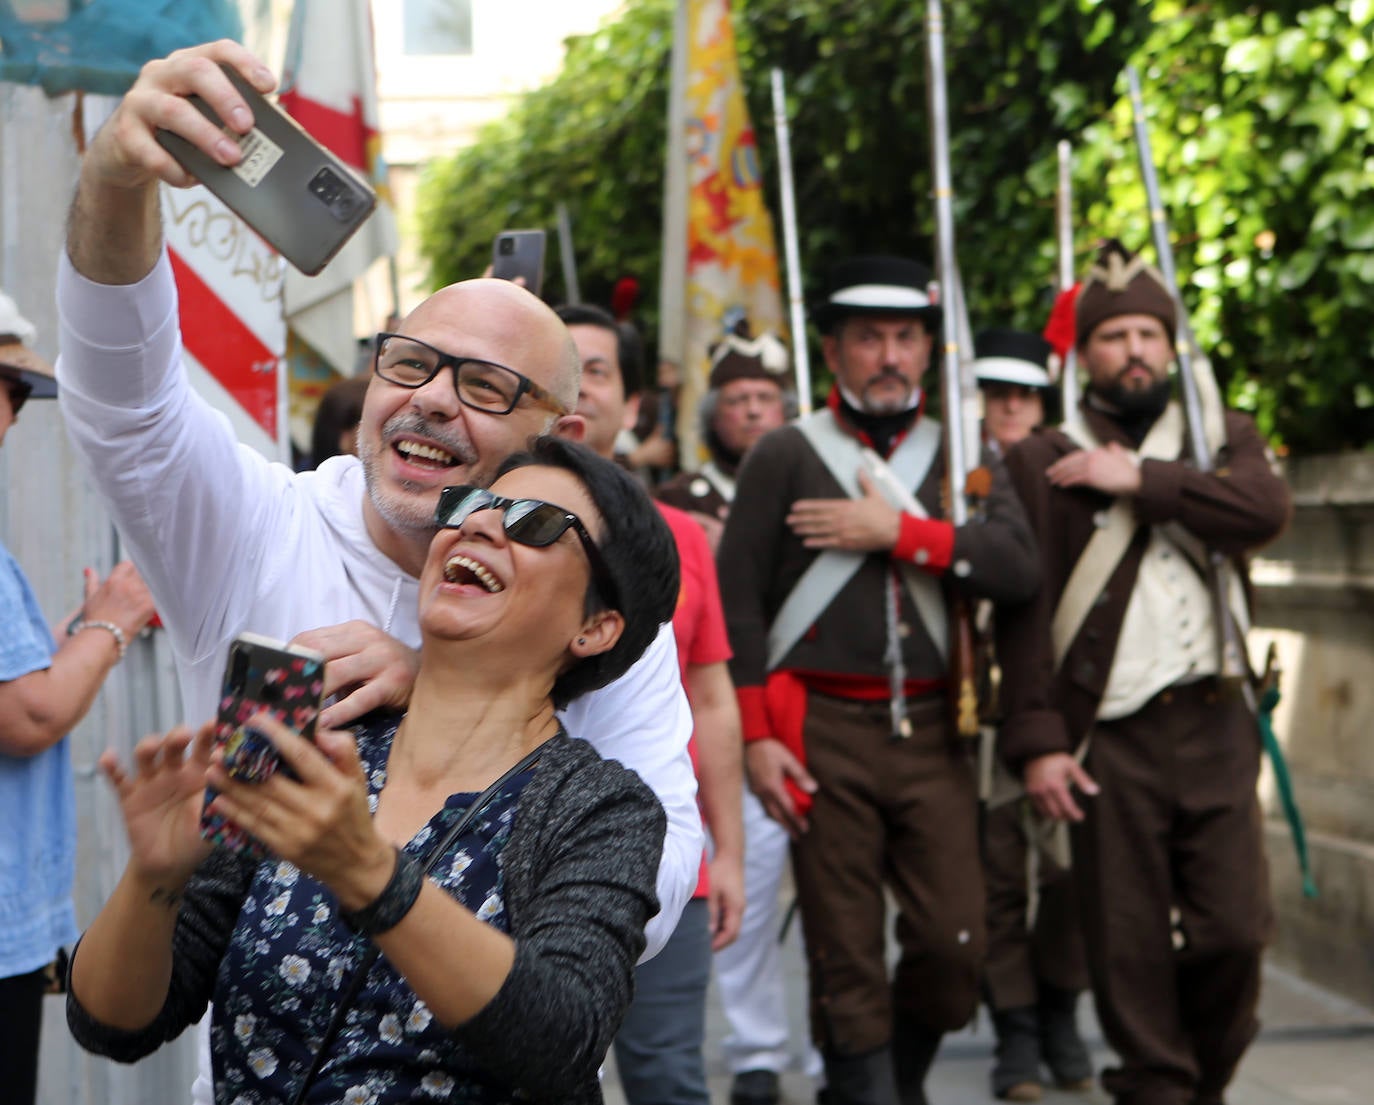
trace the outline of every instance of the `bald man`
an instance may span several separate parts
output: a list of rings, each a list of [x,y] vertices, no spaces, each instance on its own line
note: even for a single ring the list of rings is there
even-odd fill
[[[434,531],[432,516],[442,486],[487,483],[503,459],[538,434],[558,433],[578,441],[585,426],[576,414],[579,362],[565,326],[537,297],[506,281],[472,280],[437,291],[399,324],[399,334],[380,340],[359,429],[360,458],[334,457],[315,472],[296,474],[238,445],[227,420],[191,390],[182,367],[176,288],[162,240],[158,182],[184,187],[194,182],[153,138],[157,126],[175,131],[225,166],[237,163],[240,149],[186,101],[197,93],[240,135],[252,129],[252,114],[218,66],[227,62],[263,93],[276,86],[273,74],[242,46],[227,40],[186,50],[149,64],[85,154],[59,278],[62,404],[67,428],[148,581],[174,646],[187,717],[195,723],[212,715],[228,643],[242,630],[298,640],[324,651],[329,661],[326,692],[337,697],[320,721],[337,728],[380,705],[404,705],[418,660],[418,574]],[[671,628],[666,626],[644,658],[622,680],[571,705],[563,717],[568,730],[638,772],[665,804],[669,826],[658,882],[660,910],[646,933],[652,955],[670,934],[695,884],[703,841],[687,744],[692,724],[680,684]],[[418,386],[391,370],[403,358],[422,364],[430,377]],[[209,1101],[209,1083],[202,1076],[196,1098]]]

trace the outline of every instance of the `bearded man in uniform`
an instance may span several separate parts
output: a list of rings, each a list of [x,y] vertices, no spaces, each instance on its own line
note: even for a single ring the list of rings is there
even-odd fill
[[[1088,379],[1083,401],[1061,431],[1043,429],[1009,452],[1006,464],[1040,542],[1044,577],[1034,602],[998,613],[997,653],[1003,669],[1001,751],[1043,817],[1070,822],[1075,881],[1099,1021],[1121,1064],[1101,1077],[1117,1105],[1217,1105],[1255,1031],[1262,953],[1272,925],[1257,795],[1260,743],[1254,716],[1234,680],[1223,679],[1206,563],[1220,553],[1243,580],[1246,554],[1277,537],[1290,517],[1290,498],[1250,417],[1222,409],[1214,388],[1199,387],[1215,467],[1204,473],[1189,461],[1183,413],[1171,393],[1177,319],[1175,298],[1158,273],[1115,241],[1106,242],[1076,305],[1078,356]],[[1249,615],[1238,585],[1223,598],[1241,633]],[[1205,364],[1197,382],[1211,383]]]

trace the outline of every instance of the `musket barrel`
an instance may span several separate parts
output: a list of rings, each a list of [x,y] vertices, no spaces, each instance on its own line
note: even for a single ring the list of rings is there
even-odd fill
[[[570,214],[567,205],[560,201],[556,207],[557,227],[560,258],[568,303],[580,303],[581,299],[572,234]]]
[[[1181,296],[1167,220],[1154,163],[1138,73],[1134,66],[1127,66],[1127,76],[1142,177],[1146,190],[1154,244],[1161,273],[1175,302],[1178,320],[1176,355],[1189,451],[1198,472],[1211,472],[1214,467],[1214,459],[1207,441],[1201,400],[1192,360],[1195,346],[1186,308]],[[1229,605],[1233,567],[1219,551],[1212,549],[1208,553],[1207,580],[1211,595],[1218,650],[1218,674],[1226,680],[1243,682],[1246,672],[1243,643]]]
[[[959,329],[952,194],[948,126],[942,4],[937,0],[929,0],[926,10],[928,89],[937,264],[944,320],[941,329],[943,337],[941,372],[947,471],[950,487],[950,521],[957,526],[965,524],[968,516],[967,505],[963,492],[968,470],[962,427]]]
[[[1062,140],[1057,144],[1058,167],[1058,185],[1056,211],[1057,220],[1058,268],[1058,292],[1062,294],[1074,285],[1075,279],[1071,161],[1071,149],[1068,141]],[[1077,366],[1076,345],[1071,344],[1062,361],[1059,380],[1063,409],[1066,415],[1076,409],[1080,400]]]
[[[779,168],[779,183],[784,249],[787,272],[788,298],[793,360],[800,415],[810,414],[812,408],[810,374],[802,284],[790,141],[790,129],[787,115],[782,69],[774,67],[771,72],[774,120]]]
[[[929,0],[926,11],[928,84],[934,205],[943,342],[941,365],[943,424],[950,521],[957,527],[967,523],[969,515],[966,487],[970,468],[966,449],[978,450],[977,421],[966,441],[963,373],[971,370],[971,339],[960,335],[968,329],[955,251],[942,7],[939,0]],[[951,598],[950,675],[954,731],[962,739],[975,739],[980,735],[973,622],[969,603],[961,595]]]
[[[1176,356],[1190,452],[1198,471],[1212,471],[1213,459],[1206,441],[1201,402],[1192,363],[1194,345],[1186,307],[1182,300],[1166,215],[1164,210],[1151,148],[1148,124],[1144,112],[1139,75],[1134,66],[1127,66],[1127,72],[1134,126],[1142,177],[1147,195],[1153,241],[1161,274],[1175,302],[1179,321],[1176,348]]]

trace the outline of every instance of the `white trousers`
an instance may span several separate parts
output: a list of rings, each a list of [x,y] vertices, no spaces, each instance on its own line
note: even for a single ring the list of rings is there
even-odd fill
[[[789,1065],[789,1017],[779,934],[784,909],[778,898],[784,872],[790,857],[787,833],[767,815],[758,799],[746,788],[744,793],[745,877],[746,904],[737,941],[714,956],[716,986],[729,1029],[722,1042],[725,1065],[733,1073],[760,1068],[780,1072]],[[821,1069],[819,1055],[811,1047],[803,1065],[806,1072],[813,1075]],[[800,923],[795,921],[788,932],[801,940]]]

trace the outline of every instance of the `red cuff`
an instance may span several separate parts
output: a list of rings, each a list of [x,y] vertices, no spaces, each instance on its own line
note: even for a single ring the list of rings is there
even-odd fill
[[[951,564],[954,543],[955,529],[951,523],[941,520],[920,518],[912,514],[903,513],[901,517],[899,536],[892,554],[894,558],[910,562],[933,574],[942,573]]]
[[[766,703],[764,686],[737,687],[736,692],[741,718],[743,738],[745,742],[773,738]]]

